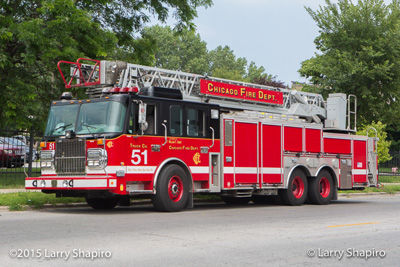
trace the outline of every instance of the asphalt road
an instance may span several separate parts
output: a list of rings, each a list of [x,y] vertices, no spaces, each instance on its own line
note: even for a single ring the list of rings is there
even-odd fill
[[[102,212],[83,207],[58,208],[36,211],[14,212],[0,212],[0,262],[2,266],[61,266],[65,265],[82,266],[106,266],[113,265],[146,266],[300,266],[310,265],[333,266],[345,264],[351,266],[398,266],[400,261],[400,195],[367,195],[369,196],[344,197],[328,206],[305,205],[300,207],[291,207],[276,205],[264,205],[230,206],[220,203],[196,204],[194,209],[176,213],[165,213],[155,212],[150,205],[119,207],[111,211]]]

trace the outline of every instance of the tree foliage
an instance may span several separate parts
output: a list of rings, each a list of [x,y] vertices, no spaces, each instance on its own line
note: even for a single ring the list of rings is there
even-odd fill
[[[201,40],[200,35],[191,30],[186,29],[179,32],[168,26],[163,27],[157,25],[150,27],[146,27],[143,32],[143,39],[154,40],[156,44],[155,59],[155,66],[166,69],[177,70],[199,74],[206,74],[209,69],[209,59],[207,47],[205,42]]]
[[[193,18],[197,15],[196,9],[201,6],[209,7],[213,0],[191,0],[187,1],[165,0],[143,0],[135,1],[121,0],[117,1],[105,0],[96,1],[88,0],[42,0],[36,1],[16,0],[12,1],[0,0],[0,126],[11,126],[21,128],[27,128],[33,126],[38,129],[43,129],[46,115],[50,101],[58,97],[64,89],[57,68],[57,62],[61,60],[75,61],[79,57],[102,59],[118,59],[145,64],[153,63],[155,42],[135,36],[143,27],[144,23],[149,21],[152,15],[162,22],[167,20],[170,11],[176,19],[176,30],[182,30],[186,27],[193,28]],[[27,119],[29,114],[35,116],[34,120]]]
[[[392,159],[392,158],[389,153],[389,148],[391,144],[391,141],[388,141],[387,138],[388,137],[386,131],[385,132],[386,125],[379,121],[377,122],[373,122],[367,125],[363,125],[358,129],[357,134],[360,135],[366,136],[367,134],[371,137],[375,137],[375,132],[372,128],[376,129],[377,131],[378,143],[377,142],[378,158],[378,162],[381,163],[385,162]]]
[[[382,0],[360,0],[355,4],[349,0],[338,0],[336,4],[326,0],[326,5],[314,11],[310,8],[306,8],[320,29],[320,34],[315,40],[316,46],[320,53],[303,62],[299,71],[302,76],[308,77],[313,84],[317,85],[316,89],[324,94],[338,92],[357,95],[358,114],[362,123],[370,123],[374,121],[381,121],[389,125],[392,120],[399,121],[400,109],[399,101],[400,97],[400,2],[395,0],[387,6]]]

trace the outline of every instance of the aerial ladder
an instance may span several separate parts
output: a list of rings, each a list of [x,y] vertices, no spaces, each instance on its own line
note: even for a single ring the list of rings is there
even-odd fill
[[[177,89],[181,91],[184,100],[218,104],[223,108],[237,110],[248,110],[279,114],[286,116],[297,116],[310,122],[319,123],[324,123],[324,129],[339,132],[356,132],[355,123],[356,113],[355,109],[350,110],[350,102],[353,95],[346,98],[346,94],[330,94],[326,102],[320,94],[311,93],[262,85],[201,75],[179,71],[169,70],[118,61],[103,61],[81,58],[74,62],[60,61],[58,67],[67,88],[84,86],[90,99],[100,97],[105,89],[114,88],[130,88],[135,87],[139,90],[148,87],[154,86]],[[202,93],[200,89],[201,80],[217,82],[239,86],[262,89],[282,93],[283,102],[277,104],[241,99],[224,98],[217,95],[210,95]],[[70,75],[65,75],[62,69],[65,64],[70,65]],[[354,123],[350,128],[350,114],[354,119]]]

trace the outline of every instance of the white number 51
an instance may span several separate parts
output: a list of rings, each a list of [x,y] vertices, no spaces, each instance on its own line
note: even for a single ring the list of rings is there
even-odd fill
[[[131,162],[135,165],[136,165],[140,164],[142,160],[142,155],[144,158],[144,164],[147,164],[147,150],[145,150],[142,152],[139,150],[132,150],[132,158]]]

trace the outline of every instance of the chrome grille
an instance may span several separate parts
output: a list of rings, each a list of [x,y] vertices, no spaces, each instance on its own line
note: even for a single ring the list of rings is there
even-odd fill
[[[81,175],[85,174],[86,158],[86,143],[84,139],[59,139],[56,141],[55,164],[56,172],[60,175]]]

